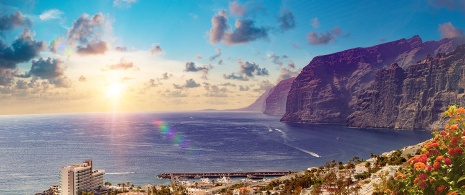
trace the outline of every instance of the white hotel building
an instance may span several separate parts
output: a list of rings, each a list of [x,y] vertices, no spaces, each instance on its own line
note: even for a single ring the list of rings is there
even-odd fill
[[[63,167],[60,169],[61,175],[61,195],[77,195],[79,191],[83,191],[92,192],[99,187],[103,187],[103,181],[104,170],[92,170],[92,160],[87,160],[80,164],[76,164]]]

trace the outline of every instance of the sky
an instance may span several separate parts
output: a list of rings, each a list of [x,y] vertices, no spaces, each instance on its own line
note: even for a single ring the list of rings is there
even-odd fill
[[[0,115],[90,112],[169,111],[242,108],[250,104],[267,89],[284,79],[294,77],[315,57],[357,47],[365,47],[418,35],[425,41],[461,36],[465,27],[465,0],[402,0],[396,1],[382,0],[378,1],[366,0],[351,1],[341,0],[327,1],[305,0],[156,0],[91,0],[67,1],[45,0],[1,0],[0,5],[0,100],[1,106]]]

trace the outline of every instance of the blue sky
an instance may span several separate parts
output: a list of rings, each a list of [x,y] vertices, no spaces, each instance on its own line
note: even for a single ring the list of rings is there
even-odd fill
[[[125,111],[150,110],[172,110],[214,108],[232,108],[247,106],[268,87],[274,85],[281,79],[294,76],[316,56],[332,53],[356,47],[365,47],[418,35],[425,41],[461,35],[465,26],[465,2],[456,0],[415,0],[381,1],[364,0],[354,1],[254,0],[224,1],[202,0],[198,1],[178,0],[163,1],[135,0],[98,0],[64,1],[41,0],[19,1],[8,0],[0,2],[1,17],[11,16],[19,11],[24,21],[29,20],[31,25],[24,24],[1,30],[1,41],[10,46],[25,29],[30,29],[30,35],[34,40],[43,42],[46,47],[39,49],[37,54],[10,67],[1,72],[8,82],[0,83],[1,99],[14,105],[26,105],[24,109],[13,107],[2,113],[107,111],[113,109]],[[30,68],[35,65],[54,67],[55,74],[35,73]],[[80,17],[92,32],[87,34],[75,24]],[[50,46],[54,40],[65,45],[65,49],[51,51]],[[222,25],[215,29],[214,18],[221,19]],[[90,20],[95,15],[102,19],[95,24]],[[29,83],[28,87],[18,88],[19,83]],[[219,39],[212,41],[214,28]],[[50,61],[38,61],[49,57],[60,62]],[[243,26],[242,32],[235,26],[238,22]],[[112,93],[116,97],[108,97],[109,90],[117,90]],[[100,43],[98,50],[89,50],[91,45],[96,47]],[[188,69],[187,64],[191,62],[193,66]],[[74,29],[80,33],[69,33]],[[101,102],[112,102],[110,106]],[[48,106],[37,107],[38,103]],[[76,37],[86,37],[85,41]],[[126,49],[117,51],[117,47]]]

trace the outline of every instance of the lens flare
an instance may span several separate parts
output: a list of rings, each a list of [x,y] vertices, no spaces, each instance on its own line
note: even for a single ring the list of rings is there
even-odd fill
[[[169,139],[172,144],[177,146],[182,152],[187,152],[191,154],[192,154],[197,151],[194,147],[192,147],[190,140],[185,139],[185,136],[181,133],[176,131],[169,123],[159,120],[155,120],[154,119],[153,124],[157,130],[158,129],[159,133],[168,139]]]

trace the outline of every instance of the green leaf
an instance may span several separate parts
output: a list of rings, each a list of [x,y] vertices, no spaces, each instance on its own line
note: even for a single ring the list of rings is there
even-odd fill
[[[460,177],[457,181],[457,185],[458,184],[463,181],[465,181],[465,176]]]

